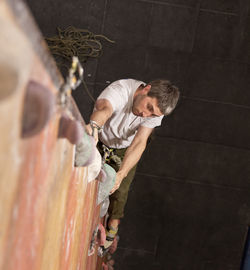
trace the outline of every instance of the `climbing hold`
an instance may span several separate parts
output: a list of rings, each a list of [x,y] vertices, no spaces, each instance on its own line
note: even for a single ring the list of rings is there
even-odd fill
[[[14,67],[9,66],[6,64],[2,65],[1,63],[0,70],[0,79],[1,83],[0,86],[0,100],[4,99],[11,95],[11,94],[15,92],[15,91],[18,87],[18,71],[13,68]]]
[[[88,256],[92,256],[95,252],[96,240],[99,226],[98,224],[97,226],[94,230],[92,234],[92,235],[89,248],[88,251]]]
[[[84,133],[84,130],[81,123],[78,121],[74,119],[72,119],[65,113],[61,116],[59,124],[58,137],[61,138],[66,138],[68,139],[70,143],[75,144],[79,143]]]
[[[104,182],[105,182],[107,177],[107,176],[105,171],[102,167],[97,178],[99,180],[97,181]]]
[[[99,182],[99,187],[97,199],[97,203],[98,205],[106,199],[109,195],[109,194],[113,187],[115,183],[116,175],[116,171],[109,165],[105,163],[104,165],[103,163],[103,168],[102,168],[107,176],[105,181],[103,182]]]
[[[101,246],[103,246],[105,242],[106,238],[106,234],[105,229],[101,223],[100,222],[98,229],[97,240],[98,238],[98,244]]]
[[[87,164],[91,163],[90,164],[87,168],[88,170],[88,174],[87,178],[88,182],[90,182],[96,179],[97,179],[98,176],[100,172],[102,164],[102,159],[100,154],[96,148],[94,148],[92,156],[94,155],[94,159],[90,156],[89,162]]]
[[[113,266],[109,263],[111,262],[107,262],[108,270],[114,270]]]
[[[112,266],[113,267],[115,263],[115,262],[114,258],[113,260],[111,254],[108,252],[106,256],[106,262],[109,267]]]
[[[112,244],[109,249],[109,253],[111,254],[114,254],[117,249],[119,238],[119,237],[120,236],[116,235],[114,240]]]
[[[114,266],[115,262],[112,258],[111,260],[108,261],[108,265],[113,266]]]
[[[109,270],[108,267],[108,265],[103,262],[102,265],[102,270]]]
[[[75,162],[75,166],[78,167],[82,167],[90,165],[94,160],[96,158],[98,158],[96,153],[97,151],[94,138],[86,133],[85,131],[84,133],[80,140],[77,144],[76,147]]]
[[[100,209],[100,216],[101,218],[105,216],[108,210],[110,202],[109,197],[105,197],[107,198],[102,202]]]
[[[7,98],[11,97],[12,94],[17,93],[22,91],[27,82],[30,75],[31,64],[33,57],[33,51],[30,46],[31,45],[28,37],[24,33],[20,27],[15,20],[9,17],[9,12],[4,12],[4,10],[1,10],[0,23],[0,52],[1,50],[0,59],[0,102]]]
[[[55,99],[51,91],[39,83],[34,81],[30,81],[27,86],[26,93],[24,99],[23,111],[22,120],[22,129],[21,134],[23,138],[27,138],[35,135],[39,133],[46,125],[49,121],[53,113],[55,101]]]

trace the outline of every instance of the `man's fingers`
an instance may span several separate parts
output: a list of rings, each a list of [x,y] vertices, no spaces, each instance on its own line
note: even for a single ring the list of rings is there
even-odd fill
[[[86,130],[89,135],[94,137],[95,141],[96,145],[97,144],[99,139],[98,136],[98,131],[95,127],[94,130],[90,125],[89,123],[87,126],[86,124]]]
[[[110,194],[114,193],[118,188],[119,187],[114,187],[110,192]]]
[[[112,189],[110,192],[111,195],[113,193],[119,188],[120,184],[116,184]]]
[[[85,126],[86,130],[89,135],[91,135],[92,131],[92,129],[90,125],[91,124],[89,124]]]
[[[116,180],[114,186],[110,192],[110,195],[116,191],[120,186],[122,181],[122,178],[118,177],[118,175],[117,173]]]

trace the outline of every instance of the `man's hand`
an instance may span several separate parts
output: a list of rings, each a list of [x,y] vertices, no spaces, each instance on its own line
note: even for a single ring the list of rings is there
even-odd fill
[[[114,186],[110,192],[110,195],[116,191],[120,186],[121,183],[124,178],[124,176],[118,171],[116,175],[116,178]]]
[[[85,126],[86,128],[87,133],[92,136],[93,136],[97,145],[98,142],[98,131],[95,127],[93,130],[90,124],[89,124]]]

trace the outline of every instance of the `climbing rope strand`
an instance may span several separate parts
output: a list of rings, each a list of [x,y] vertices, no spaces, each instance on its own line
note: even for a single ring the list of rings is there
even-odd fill
[[[57,27],[58,34],[57,36],[46,38],[49,47],[53,55],[60,56],[64,59],[71,61],[73,56],[78,56],[80,62],[85,62],[88,57],[96,58],[101,56],[103,47],[99,39],[103,39],[111,43],[115,43],[105,36],[100,34],[94,34],[88,30],[84,29],[80,29],[70,26],[63,30]]]
[[[84,80],[82,82],[85,90],[93,102],[95,103],[95,99],[94,98],[90,92]]]
[[[101,34],[95,34],[86,29],[81,29],[70,26],[63,30],[57,26],[57,30],[58,34],[53,37],[46,38],[47,42],[52,54],[54,55],[58,64],[61,68],[66,66],[67,70],[73,56],[77,56],[81,63],[85,62],[89,57],[94,58],[99,58],[102,54],[103,48],[102,44],[100,40],[104,40],[114,44],[114,42],[105,36]],[[94,98],[90,92],[84,80],[82,80],[83,86],[88,95],[93,102],[95,102]]]

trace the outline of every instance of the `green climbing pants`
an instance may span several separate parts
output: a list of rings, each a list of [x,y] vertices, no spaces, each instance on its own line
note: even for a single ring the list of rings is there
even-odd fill
[[[129,189],[135,174],[136,170],[136,164],[129,172],[127,176],[123,180],[120,186],[114,193],[110,195],[110,205],[108,210],[109,216],[109,218],[114,219],[119,219],[123,217],[124,217],[124,209],[127,201]],[[120,149],[116,149],[112,148],[113,155],[118,156],[121,160],[122,161],[126,152],[127,148]],[[117,172],[119,170],[120,166],[119,162],[117,162],[115,158],[114,159],[110,159],[105,162],[114,168]],[[103,154],[102,143],[98,141],[98,149],[100,152],[102,156]]]

